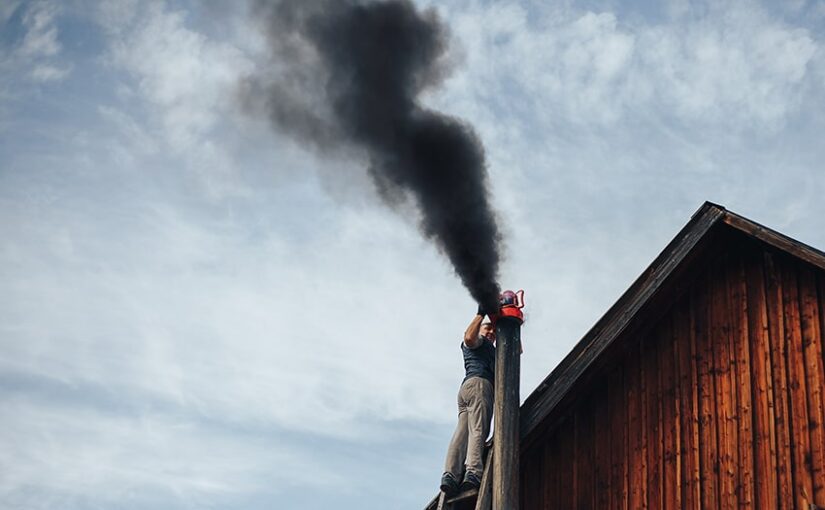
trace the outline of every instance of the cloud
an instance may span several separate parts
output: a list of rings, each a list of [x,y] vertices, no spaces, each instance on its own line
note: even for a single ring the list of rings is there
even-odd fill
[[[63,48],[59,40],[58,18],[61,12],[61,6],[53,2],[41,0],[22,5],[15,2],[5,5],[0,15],[3,24],[9,24],[14,13],[22,10],[20,21],[23,32],[22,39],[11,48],[0,54],[0,67],[11,73],[14,78],[8,76],[5,81],[12,81],[19,75],[27,75],[33,82],[52,82],[64,80],[71,72],[72,66],[60,58]]]
[[[111,3],[104,4],[98,19],[110,36],[110,56],[112,64],[128,73],[162,127],[166,143],[172,151],[181,152],[204,147],[204,140],[222,114],[226,113],[232,97],[232,88],[249,63],[243,53],[229,43],[212,40],[186,26],[184,12],[168,9],[163,2],[153,2],[136,11],[120,6],[122,10],[115,9]]]
[[[31,75],[34,80],[38,82],[59,81],[63,79],[71,72],[71,68],[60,68],[47,65],[38,65],[32,70]]]
[[[57,39],[58,31],[54,23],[57,12],[56,4],[42,1],[32,3],[30,7],[24,14],[22,21],[27,30],[21,45],[18,50],[21,57],[47,57],[56,55],[61,51],[61,46]]]
[[[283,483],[301,485],[307,489],[322,484],[333,486],[340,483],[340,476],[313,459],[309,460],[298,451],[269,435],[244,433],[244,441],[238,440],[239,431],[219,426],[206,426],[188,417],[145,409],[140,414],[104,412],[83,402],[55,400],[59,383],[51,382],[50,398],[24,398],[19,394],[3,392],[4,409],[16,418],[0,431],[0,467],[7,474],[0,483],[0,501],[7,505],[38,509],[59,506],[66,508],[85,508],[116,503],[136,507],[157,504],[160,500],[168,508],[189,508],[223,503],[227,505],[249,493],[268,493],[275,497]],[[88,402],[88,392],[82,399]]]
[[[561,119],[579,125],[614,125],[656,108],[685,122],[725,124],[740,130],[753,125],[773,130],[799,109],[806,80],[810,79],[808,68],[819,44],[807,29],[789,26],[752,4],[724,3],[708,16],[678,16],[660,23],[639,19],[620,19],[618,13],[588,11],[575,8],[538,7],[532,12],[516,4],[471,5],[447,11],[458,39],[467,46],[467,73],[455,85],[497,103],[492,93],[515,92],[554,123]],[[520,104],[515,106],[514,112],[522,112]]]

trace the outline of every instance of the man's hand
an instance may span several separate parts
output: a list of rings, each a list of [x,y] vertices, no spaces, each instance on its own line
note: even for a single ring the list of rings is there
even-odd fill
[[[478,304],[477,315],[484,317],[482,316],[488,315],[488,314],[483,304],[480,303]]]

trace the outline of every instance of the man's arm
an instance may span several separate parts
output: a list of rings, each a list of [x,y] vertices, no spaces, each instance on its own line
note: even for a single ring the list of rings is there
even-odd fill
[[[468,348],[473,349],[478,346],[480,328],[484,315],[480,313],[480,309],[478,314],[474,317],[464,333],[464,343]]]

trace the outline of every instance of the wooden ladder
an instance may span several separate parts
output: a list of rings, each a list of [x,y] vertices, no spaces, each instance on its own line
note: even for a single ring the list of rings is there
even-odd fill
[[[427,506],[424,510],[491,510],[492,504],[492,458],[493,452],[492,447],[489,447],[486,456],[482,477],[479,488],[462,492],[454,496],[448,498],[444,492],[440,492]]]

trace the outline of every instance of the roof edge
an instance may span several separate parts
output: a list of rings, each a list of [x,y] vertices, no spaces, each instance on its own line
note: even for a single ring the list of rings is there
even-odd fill
[[[790,237],[730,211],[726,211],[723,220],[725,224],[733,228],[762,241],[778,249],[789,253],[821,269],[825,270],[825,252],[819,250],[811,246],[796,240]]]
[[[707,232],[728,213],[723,206],[706,201],[692,216],[690,220],[642,273],[574,347],[571,351],[527,398],[521,408],[521,438],[528,436],[544,419],[591,364],[624,329],[640,309],[689,254]]]

